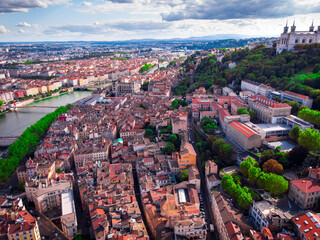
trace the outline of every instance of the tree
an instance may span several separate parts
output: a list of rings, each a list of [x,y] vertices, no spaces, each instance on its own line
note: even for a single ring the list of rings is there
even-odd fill
[[[168,142],[166,146],[163,150],[163,152],[169,155],[173,153],[174,151],[175,153],[175,147],[170,141],[169,144]]]
[[[314,167],[312,168],[317,167],[318,167],[320,163],[320,151],[316,151],[316,150],[314,151],[310,151],[309,153],[303,162],[302,165],[303,168]]]
[[[318,63],[316,64],[315,64],[312,72],[314,73],[318,73],[320,70],[320,64]]]
[[[242,192],[238,198],[238,203],[240,207],[246,210],[250,210],[249,209],[252,203],[252,197],[250,193],[247,193],[243,191]]]
[[[215,155],[218,155],[219,154],[220,146],[224,144],[225,144],[225,140],[223,139],[218,138],[214,141],[213,142],[211,146],[212,153]]]
[[[217,128],[218,127],[214,124],[216,123],[210,123],[212,124],[208,124],[204,126],[203,127],[204,132],[210,134],[214,134]]]
[[[249,114],[249,113],[245,108],[241,107],[237,110],[237,114],[240,115],[245,114]]]
[[[81,233],[77,233],[74,238],[74,240],[85,240],[90,239],[86,237]]]
[[[61,174],[62,173],[61,169],[57,169],[56,172],[56,173]]]
[[[4,104],[2,100],[0,100],[0,107]]]
[[[283,176],[281,176],[274,174],[270,173],[272,174],[269,174],[267,181],[265,185],[266,190],[271,192],[274,195],[280,195],[288,191],[288,181],[285,180]]]
[[[320,134],[318,130],[314,129],[307,129],[304,131],[300,132],[300,134],[298,140],[299,145],[303,146],[304,147],[309,150],[320,150]]]
[[[302,162],[304,161],[308,154],[308,150],[305,148],[301,146],[296,146],[289,152],[288,156],[288,160],[290,164],[291,165],[295,164],[296,165],[301,166]]]
[[[181,181],[187,181],[188,179],[188,171],[189,170],[185,169],[181,171],[179,175],[180,182]]]
[[[250,167],[248,171],[248,178],[251,183],[255,184],[257,182],[258,176],[261,171],[261,169],[257,167]]]
[[[175,134],[171,134],[169,137],[169,141],[174,144],[177,142],[177,136]]]
[[[266,184],[269,176],[269,174],[262,172],[260,172],[257,178],[257,183],[260,188],[266,188]]]
[[[219,151],[219,158],[223,161],[227,160],[228,159],[232,156],[233,152],[233,150],[231,146],[231,145],[226,144],[222,144],[221,146],[220,144]]]
[[[289,134],[289,136],[293,139],[297,141],[299,137],[301,131],[302,131],[300,127],[298,126],[296,126],[292,128]]]
[[[271,159],[267,161],[263,164],[263,171],[267,173],[281,174],[283,171],[283,167],[277,160]]]
[[[200,122],[200,124],[202,128],[207,125],[215,122],[214,121],[214,120],[210,118],[206,117],[203,117]]]
[[[65,106],[69,109],[75,108],[74,107],[74,105],[72,104],[68,104]]]
[[[148,128],[148,129],[145,130],[145,136],[148,137],[152,136],[153,135],[153,131],[152,130]]]
[[[288,104],[292,107],[292,111],[293,113],[297,113],[299,109],[299,103],[296,101],[290,101]]]
[[[245,160],[246,161],[241,162],[240,166],[240,170],[242,174],[246,177],[248,177],[248,171],[253,165],[253,167],[257,167],[259,166],[258,162],[256,162],[253,158],[249,157]]]
[[[250,118],[252,120],[256,118],[256,111],[252,110],[247,111],[249,112]]]
[[[275,101],[280,102],[281,101],[280,96],[279,98],[278,96],[274,98]]]
[[[303,105],[302,104],[299,108],[298,112],[299,110],[299,112],[304,109],[309,109],[307,106]]]
[[[285,103],[289,104],[289,100],[285,99],[284,100],[283,99],[281,103]]]
[[[179,103],[177,99],[174,99],[171,104],[170,109],[175,109],[179,108],[180,104],[179,106]]]
[[[232,187],[232,183],[233,185],[234,183],[232,176],[229,174],[227,174],[223,176],[221,180],[221,185],[224,190],[228,192],[229,192]]]

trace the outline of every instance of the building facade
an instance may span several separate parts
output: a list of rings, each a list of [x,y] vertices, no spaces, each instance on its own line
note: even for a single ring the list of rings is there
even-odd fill
[[[315,31],[315,27],[313,26],[313,22],[309,29],[309,31],[296,31],[296,27],[294,22],[291,27],[291,31],[289,32],[288,33],[289,28],[287,24],[284,28],[284,32],[280,35],[280,39],[278,40],[276,49],[277,53],[281,53],[283,50],[290,51],[294,50],[294,47],[298,44],[306,44],[319,43],[320,41],[320,26],[318,26],[317,31]]]
[[[290,115],[292,107],[285,103],[279,103],[266,97],[262,95],[256,95],[249,98],[248,103],[249,109],[255,110],[257,114],[256,115],[257,119],[261,121],[262,122],[270,123],[274,123],[281,122],[283,117],[288,116]]]

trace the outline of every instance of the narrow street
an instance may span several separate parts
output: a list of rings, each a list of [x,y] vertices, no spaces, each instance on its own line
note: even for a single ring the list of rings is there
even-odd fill
[[[146,220],[146,215],[143,206],[142,202],[140,189],[139,184],[139,182],[136,169],[133,168],[132,172],[133,174],[134,184],[134,188],[136,199],[138,203],[140,210],[142,218],[146,228],[147,232],[149,236],[150,240],[155,240],[152,235]]]
[[[77,174],[74,174],[74,200],[76,211],[77,218],[78,224],[78,229],[82,234],[87,236],[91,234],[91,237],[93,237],[90,230],[90,222],[88,218],[82,208],[82,206],[79,189],[78,186],[78,178]],[[72,168],[73,172],[76,172],[76,170]]]
[[[192,117],[190,113],[188,116],[188,134],[195,150],[197,154],[197,167],[199,171],[201,180],[201,188],[200,190],[203,201],[207,225],[208,230],[207,235],[207,239],[213,240],[214,239],[219,239],[218,234],[216,231],[212,232],[210,230],[210,224],[214,224],[213,217],[211,209],[210,198],[210,193],[208,192],[205,180],[204,172],[202,170],[201,165],[201,161],[199,157],[199,153],[196,147],[196,140],[192,125]]]

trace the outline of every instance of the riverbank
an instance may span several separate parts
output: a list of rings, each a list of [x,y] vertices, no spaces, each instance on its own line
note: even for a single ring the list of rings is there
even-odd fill
[[[20,136],[25,129],[33,124],[37,121],[42,117],[47,114],[55,110],[52,108],[38,108],[22,108],[17,111],[9,111],[4,114],[0,115],[0,136]],[[69,103],[71,104],[79,100],[91,95],[93,93],[90,91],[75,91],[74,94],[63,94],[56,96],[51,96],[45,99],[40,99],[35,102],[30,103],[30,105],[49,106],[64,106]]]

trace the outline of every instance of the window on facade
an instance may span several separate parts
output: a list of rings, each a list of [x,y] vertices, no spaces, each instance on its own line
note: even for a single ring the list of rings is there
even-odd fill
[[[302,43],[305,43],[305,39],[302,39]]]
[[[298,39],[295,39],[295,43],[298,43]]]
[[[309,43],[312,43],[312,39],[309,39]]]

